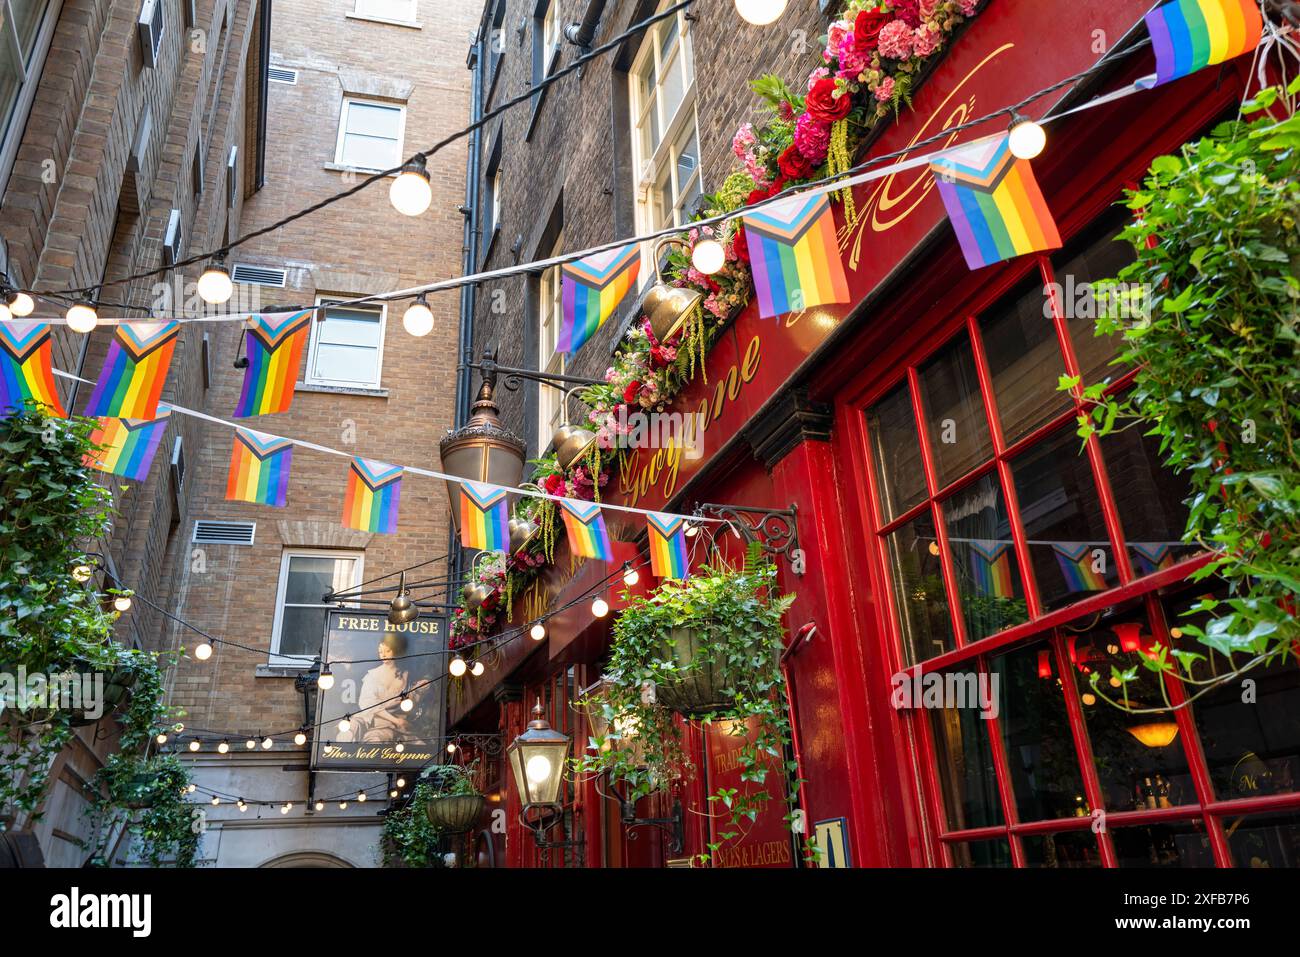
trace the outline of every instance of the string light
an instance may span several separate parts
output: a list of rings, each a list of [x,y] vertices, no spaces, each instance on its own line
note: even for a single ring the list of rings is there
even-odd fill
[[[31,314],[35,307],[34,299],[27,293],[6,286],[7,302],[0,303],[0,318],[18,317],[23,318]],[[3,315],[6,310],[10,316]]]
[[[396,788],[389,791],[389,797],[394,799],[398,797],[399,792]]]
[[[359,791],[357,795],[356,799],[358,803],[364,803],[367,798],[365,791]]]
[[[408,712],[412,710],[414,706],[413,700],[405,693],[403,693],[400,700],[399,707],[404,712]]]
[[[156,735],[155,739],[157,744],[161,746],[166,744],[168,737],[165,732],[161,732]]]
[[[287,815],[291,808],[290,804],[286,803],[286,804],[282,806],[280,810],[283,815]]]
[[[786,8],[788,0],[735,0],[735,7],[738,14],[749,24],[757,26],[765,26],[771,24],[780,17]]]
[[[403,777],[399,777],[396,782],[397,788],[404,788],[406,785],[406,779]]]
[[[347,733],[351,727],[350,715],[346,715],[341,719],[340,719],[337,726],[340,733]]]
[[[208,265],[197,281],[196,288],[199,295],[206,303],[217,305],[227,302],[233,294],[233,284],[230,274],[222,260],[219,259]]]
[[[692,523],[686,523],[686,526],[684,534],[688,537],[695,537],[699,531],[699,527]]]
[[[464,659],[458,653],[449,664],[449,672],[454,677],[460,677],[464,675],[467,669],[467,665]]]
[[[449,754],[453,754],[456,752],[457,748],[456,744],[450,741],[447,745],[446,749]]]
[[[326,664],[322,669],[317,679],[317,685],[322,690],[330,690],[334,685],[335,679],[332,673]]]
[[[246,740],[245,745],[248,750],[252,750],[256,748],[257,743],[254,738],[250,738]]]
[[[592,615],[597,618],[603,618],[609,613],[609,607],[607,602],[601,598],[597,598],[592,602],[591,609]]]
[[[247,808],[247,804],[241,797],[237,802],[237,807],[241,813],[245,812]]]
[[[715,239],[703,239],[696,243],[692,250],[692,264],[696,270],[706,275],[713,275],[720,271],[725,264],[726,257],[725,248]]]
[[[347,801],[341,801],[338,806],[340,810],[346,810],[347,806]]]
[[[213,647],[209,642],[203,641],[195,647],[194,652],[195,658],[201,661],[205,661],[209,659],[213,652]]]
[[[434,327],[434,317],[424,294],[420,294],[405,311],[403,315],[403,325],[407,333],[415,337],[422,337],[428,335]]]
[[[294,736],[294,741],[295,745],[302,746],[306,743],[307,737],[304,731],[300,729]]]
[[[128,611],[132,606],[132,597],[128,594],[115,595],[112,603],[115,610],[121,613]]]
[[[178,722],[173,725],[173,732],[180,735],[184,730],[184,726],[182,722]]]
[[[268,750],[272,748],[273,744],[272,738],[269,735],[262,740],[261,745],[263,749]]]
[[[82,299],[69,307],[66,313],[67,324],[72,331],[83,334],[87,334],[94,330],[98,324],[98,315],[93,303]]]
[[[405,748],[403,743],[397,742],[394,746],[394,750],[398,753],[404,752]]]
[[[196,789],[197,786],[193,783],[190,783],[185,790],[188,793],[193,793]]]
[[[424,157],[418,156],[404,165],[390,186],[390,201],[396,210],[404,215],[413,217],[423,214],[429,207],[432,200],[432,192],[430,178]]]
[[[211,800],[211,804],[215,807],[220,805],[220,799],[217,795],[213,795]]]
[[[1030,160],[1040,155],[1045,147],[1046,141],[1046,132],[1040,124],[1013,112],[1009,137],[1009,147],[1012,154],[1019,159]]]
[[[625,571],[623,577],[623,581],[625,585],[630,587],[636,585],[639,580],[639,571],[629,564],[625,566]]]
[[[475,677],[479,677],[483,675],[485,671],[485,666],[482,660],[476,660],[470,670],[471,675]]]
[[[323,801],[318,800],[315,804],[314,807],[317,812],[323,811],[325,806]]]
[[[195,752],[199,751],[201,746],[200,742],[197,738],[191,741],[189,745],[189,749],[191,752]]]
[[[229,742],[226,740],[222,740],[218,746],[217,751],[221,754],[225,754],[229,752],[230,748]]]
[[[88,564],[77,564],[72,571],[72,576],[76,582],[83,584],[89,581],[93,574],[93,569]]]
[[[546,636],[546,629],[544,623],[540,621],[534,623],[530,631],[531,638],[535,641],[542,641]]]

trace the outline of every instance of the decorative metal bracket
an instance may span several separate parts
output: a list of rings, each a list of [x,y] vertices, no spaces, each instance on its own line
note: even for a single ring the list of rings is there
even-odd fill
[[[520,810],[519,819],[521,824],[532,833],[536,847],[544,852],[552,849],[577,848],[577,855],[585,861],[585,835],[572,840],[549,840],[543,836],[557,826],[564,827],[564,814],[558,805],[526,805]],[[535,821],[529,819],[529,812],[534,810],[541,811],[542,815]]]
[[[806,569],[806,555],[799,546],[797,523],[797,506],[792,503],[788,509],[775,509],[719,504],[704,504],[697,506],[695,513],[700,516],[710,516],[722,519],[747,543],[759,542],[767,553],[787,558],[791,563],[792,572],[802,576]]]
[[[671,816],[663,818],[637,818],[635,808],[635,801],[629,801],[621,795],[606,772],[606,783],[609,789],[607,793],[596,780],[596,791],[604,797],[612,797],[618,802],[620,809],[620,822],[629,832],[628,837],[630,841],[636,838],[634,828],[653,827],[663,832],[669,839],[668,849],[670,854],[680,854],[684,846],[684,811],[680,798],[674,797]]]
[[[485,352],[483,359],[478,363],[466,363],[464,367],[482,372],[494,381],[498,374],[503,377],[503,386],[510,391],[519,391],[523,380],[535,381],[565,391],[576,386],[588,386],[600,384],[603,380],[511,367],[502,366],[497,363],[495,350]]]

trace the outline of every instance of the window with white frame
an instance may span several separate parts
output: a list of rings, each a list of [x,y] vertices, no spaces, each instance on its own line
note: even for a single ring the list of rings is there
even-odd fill
[[[402,23],[415,23],[417,18],[417,0],[355,0],[354,16],[391,21]]]
[[[358,169],[377,170],[390,169],[399,165],[402,159],[405,115],[405,107],[401,105],[346,96],[342,105],[335,159],[336,164]]]
[[[629,74],[633,148],[635,159],[638,228],[644,232],[686,222],[702,189],[699,162],[699,140],[690,32],[683,11],[674,17],[660,22],[647,32]]]
[[[378,389],[380,381],[386,313],[384,305],[368,306],[338,305],[332,300],[318,297],[316,305],[324,307],[317,310],[312,323],[305,383],[314,385]]]
[[[327,592],[342,592],[357,586],[362,582],[363,553],[337,550],[285,550],[282,555],[270,652],[270,664],[308,667],[320,652],[329,610],[337,606],[322,601]]]
[[[556,57],[561,45],[561,28],[558,10],[559,0],[540,0],[538,14],[535,19],[533,57],[533,83],[537,84],[549,75],[556,61]]]
[[[36,90],[44,61],[63,0],[0,0],[0,195],[7,183]]]
[[[566,356],[556,350],[562,317],[562,266],[556,265],[545,270],[540,278],[538,310],[539,336],[539,355],[538,368],[549,374],[565,374]],[[539,382],[539,398],[538,441],[539,451],[547,449],[555,430],[563,421],[564,397],[560,390]],[[556,256],[563,252],[563,236],[561,233],[549,255]]]

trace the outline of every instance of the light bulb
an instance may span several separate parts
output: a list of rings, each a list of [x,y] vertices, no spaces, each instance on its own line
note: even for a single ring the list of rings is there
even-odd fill
[[[367,794],[363,791],[359,791],[357,795],[356,799],[358,803],[364,803],[367,799]]]
[[[338,731],[341,733],[345,733],[349,731],[351,727],[350,715],[348,716],[344,716],[338,723]]]
[[[392,789],[389,793],[390,798],[397,798],[399,793],[397,789]]]
[[[347,802],[343,801],[338,804],[340,810],[346,810],[347,806]]]
[[[201,661],[205,661],[209,659],[213,652],[212,645],[205,640],[195,647],[194,652],[196,659]]]
[[[396,210],[406,216],[418,216],[429,208],[432,198],[430,179],[423,157],[405,164],[390,186],[390,201]]]
[[[720,271],[725,264],[726,256],[724,247],[717,241],[713,239],[703,239],[696,243],[692,251],[692,265],[700,272],[706,275],[711,275]]]
[[[199,740],[195,739],[190,742],[189,747],[190,752],[196,752],[200,750],[200,744]]]
[[[295,735],[293,740],[296,745],[301,746],[306,743],[307,737],[305,733],[300,729]]]
[[[403,695],[401,699],[399,707],[404,712],[408,712],[414,709],[414,701],[405,695]]]
[[[188,784],[186,789],[187,793],[193,793],[196,789],[196,785],[193,783]]]
[[[247,808],[246,802],[242,798],[237,801],[238,808],[241,813],[245,812]]]
[[[406,785],[406,779],[403,777],[399,777],[396,782],[396,786],[399,788],[404,788]]]
[[[245,746],[248,750],[252,750],[256,748],[256,742],[254,738],[250,738],[246,740]]]
[[[222,262],[214,262],[208,266],[198,279],[196,287],[199,295],[206,303],[217,305],[227,302],[233,294],[233,283],[229,272]]]
[[[394,745],[394,750],[398,753],[402,753],[405,749],[403,743],[399,742]]]
[[[25,292],[18,291],[13,294],[13,298],[8,302],[8,307],[13,316],[21,318],[28,316],[34,311],[35,304],[32,296]]]
[[[636,585],[639,580],[639,572],[634,568],[628,568],[625,572],[623,578],[624,584],[630,587]]]
[[[424,295],[420,295],[415,300],[405,311],[403,315],[403,325],[407,333],[415,337],[422,337],[428,335],[434,327],[434,317]]]
[[[282,815],[287,815],[290,809],[289,805],[285,804],[287,805],[282,806],[281,811]]]
[[[688,522],[684,533],[686,537],[695,537],[699,531],[699,526],[689,523]]]
[[[454,754],[456,750],[457,746],[454,742],[448,742],[446,749],[449,754]]]
[[[788,0],[735,0],[735,6],[738,14],[747,22],[756,26],[765,26],[772,23],[781,16],[787,5]]]
[[[323,801],[317,801],[314,806],[314,809],[318,812],[323,811],[325,806]]]
[[[87,301],[79,301],[67,309],[66,318],[69,328],[78,333],[87,334],[94,330],[99,322],[97,312],[93,304]]]
[[[538,754],[530,758],[526,765],[526,776],[531,783],[538,784],[548,779],[551,773],[552,765],[551,761],[546,755]]]
[[[262,748],[268,750],[272,748],[273,744],[272,738],[269,735],[262,740],[261,744]]]
[[[179,734],[184,731],[184,726],[182,722],[178,722],[174,724],[172,729],[174,733]]]
[[[332,673],[326,667],[320,673],[317,679],[318,687],[322,690],[328,690],[332,688],[335,680]]]
[[[116,611],[121,612],[126,612],[132,607],[132,600],[130,595],[123,594],[114,596],[113,601],[113,606]]]
[[[609,607],[607,602],[601,598],[597,598],[592,602],[591,611],[593,616],[597,618],[603,618],[609,613]]]
[[[80,564],[73,568],[72,576],[76,582],[84,584],[92,577],[93,571],[90,565]]]
[[[220,798],[215,795],[212,797],[211,804],[214,806],[219,806],[220,802]]]
[[[160,733],[156,735],[156,739],[157,744],[162,745],[166,744],[168,737],[166,733]]]
[[[229,752],[230,747],[228,741],[224,740],[219,743],[217,750],[221,754],[225,754]]]
[[[470,672],[473,676],[478,677],[484,674],[485,670],[485,666],[481,660],[476,660],[470,670]]]
[[[544,624],[539,621],[532,626],[530,633],[531,638],[535,641],[542,641],[546,636],[546,629]]]
[[[1035,158],[1042,153],[1046,143],[1046,134],[1044,128],[1036,122],[1023,118],[1016,118],[1013,122],[1009,135],[1009,147],[1013,155],[1019,159],[1028,160]]]
[[[11,308],[6,301],[0,300],[0,322],[7,322],[13,318],[13,313]]]
[[[464,659],[457,655],[451,661],[449,665],[450,674],[454,677],[460,677],[464,675],[467,669],[467,665]]]

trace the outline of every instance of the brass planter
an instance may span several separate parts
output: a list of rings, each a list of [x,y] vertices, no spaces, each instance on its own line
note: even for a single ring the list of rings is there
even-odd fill
[[[671,630],[661,648],[660,659],[674,662],[679,669],[690,668],[678,681],[657,683],[655,690],[657,702],[686,717],[694,717],[707,713],[727,710],[734,704],[723,691],[726,684],[720,666],[710,663],[701,664],[698,668],[692,666],[700,654],[702,632],[697,628],[679,627]]]
[[[448,795],[431,798],[426,805],[426,814],[431,824],[442,831],[455,834],[464,833],[472,829],[476,824],[482,812],[486,802],[482,794],[475,794]]]

